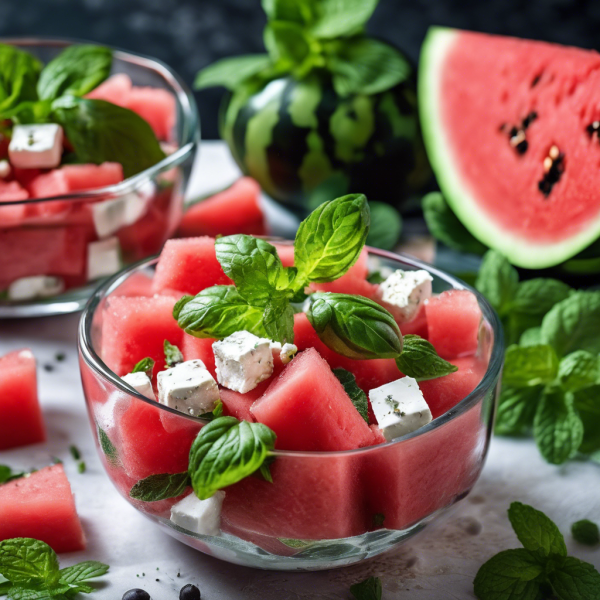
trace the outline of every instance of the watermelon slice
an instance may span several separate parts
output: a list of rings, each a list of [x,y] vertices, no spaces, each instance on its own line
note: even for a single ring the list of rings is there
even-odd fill
[[[242,177],[228,188],[216,194],[189,207],[186,211],[180,224],[178,232],[181,237],[188,237],[204,235],[215,236],[219,234],[226,236],[238,233],[258,236],[267,234],[265,219],[259,201],[260,188],[256,181],[249,177]]]
[[[40,540],[51,546],[57,553],[77,551],[85,549],[85,536],[76,509],[73,495],[62,465],[55,465],[39,470],[26,477],[4,484],[0,486],[0,541],[18,537],[28,537]]]
[[[189,238],[168,241],[163,248],[156,269],[153,285],[154,291],[159,293],[163,290],[168,289],[179,290],[187,294],[196,294],[205,288],[217,285],[228,285],[233,282],[226,276],[216,258],[215,241],[213,237],[203,236],[205,237]]]
[[[46,441],[46,436],[44,424],[38,399],[36,369],[36,363],[33,353],[27,349],[12,352],[0,358],[0,450]]]
[[[430,30],[423,45],[419,73],[419,98],[423,132],[429,157],[443,193],[457,216],[477,239],[505,254],[513,264],[528,268],[546,268],[569,259],[600,237],[600,203],[598,199],[600,151],[598,124],[600,117],[600,53],[540,42],[435,27]]]

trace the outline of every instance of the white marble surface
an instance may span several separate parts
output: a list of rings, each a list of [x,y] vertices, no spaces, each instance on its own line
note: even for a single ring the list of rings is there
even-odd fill
[[[80,384],[76,348],[77,315],[21,321],[0,321],[0,354],[23,347],[30,347],[37,357],[40,396],[49,435],[49,443],[0,453],[0,462],[18,468],[44,467],[55,456],[62,459],[76,496],[77,506],[89,541],[86,552],[62,555],[63,565],[86,559],[100,560],[111,565],[111,572],[103,579],[107,582],[93,597],[99,600],[119,600],[125,590],[135,587],[147,589],[154,600],[177,600],[180,586],[191,581],[199,586],[204,600],[294,600],[298,599],[349,600],[349,585],[370,575],[381,576],[385,599],[440,600],[473,598],[472,581],[479,566],[495,552],[519,545],[507,521],[506,511],[511,501],[518,500],[532,504],[553,518],[565,535],[570,553],[600,568],[600,549],[589,549],[575,543],[569,535],[570,523],[585,517],[600,522],[600,466],[575,461],[561,467],[554,467],[541,461],[532,442],[495,438],[482,476],[472,493],[443,523],[431,527],[395,553],[344,569],[315,573],[289,573],[261,571],[229,565],[194,551],[163,534],[119,496],[105,475],[95,451]],[[206,144],[203,149],[192,189],[194,195],[220,187],[227,182],[226,168],[235,178],[235,167],[225,164],[222,147]],[[80,475],[69,451],[70,444],[77,444],[87,464],[87,471]],[[205,183],[216,171],[221,175],[219,185]],[[64,362],[55,361],[57,351],[67,354]],[[46,371],[43,365],[52,365],[53,371]],[[275,222],[281,222],[275,210]]]

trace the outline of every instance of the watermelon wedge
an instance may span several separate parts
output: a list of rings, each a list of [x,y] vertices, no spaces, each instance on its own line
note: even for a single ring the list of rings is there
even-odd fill
[[[428,154],[442,191],[454,212],[476,238],[507,256],[514,265],[529,268],[546,268],[565,261],[584,249],[600,236],[600,66],[600,56],[597,52],[533,41],[435,27],[429,30],[422,49],[419,71],[419,99],[422,128]]]

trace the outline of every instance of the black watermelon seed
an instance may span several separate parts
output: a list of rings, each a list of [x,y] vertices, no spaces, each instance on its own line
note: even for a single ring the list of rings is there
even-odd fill
[[[513,126],[510,130],[509,133],[509,137],[512,138],[517,136],[519,132],[517,128]]]
[[[541,78],[542,74],[535,76],[531,83],[531,87],[535,87],[539,82]]]
[[[519,154],[523,154],[527,151],[528,147],[528,143],[526,139],[524,139],[515,146],[515,148]]]
[[[552,185],[549,181],[544,178],[538,184],[539,191],[547,197],[548,197],[552,189]]]
[[[532,122],[537,119],[538,115],[535,111],[531,111],[523,120],[523,129],[527,129]]]
[[[592,137],[595,133],[597,136],[600,132],[600,121],[594,121],[586,127],[586,129],[587,133]]]
[[[196,586],[191,584],[187,584],[180,590],[179,599],[182,600],[201,600],[201,596],[200,591]]]
[[[132,589],[128,591],[123,595],[122,600],[150,600],[150,595],[145,590],[139,589]]]

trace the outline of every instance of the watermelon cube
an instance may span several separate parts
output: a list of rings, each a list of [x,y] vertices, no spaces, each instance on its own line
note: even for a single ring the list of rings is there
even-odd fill
[[[120,106],[126,106],[126,100],[132,88],[132,82],[129,76],[121,73],[113,75],[100,84],[100,85],[86,95],[87,98],[94,99],[104,100]]]
[[[26,205],[7,205],[3,206],[3,203],[7,203],[13,201],[29,199],[29,192],[16,181],[6,182],[0,179],[0,222],[3,228],[22,223],[25,219],[26,211]]]
[[[428,331],[428,339],[434,346],[441,357],[447,359],[473,354],[477,351],[480,326],[482,319],[482,313],[474,294],[466,290],[448,290],[438,296],[430,298],[425,304],[425,308]]]
[[[176,300],[175,296],[156,296],[152,297],[130,297],[122,296],[109,298],[103,314],[102,329],[101,356],[106,365],[119,376],[129,373],[138,361],[150,356],[156,363],[154,374],[165,368],[164,351],[164,339],[179,347],[184,334],[171,314]]]
[[[140,297],[145,296],[153,296],[152,287],[152,278],[146,274],[138,271],[129,277],[111,294],[114,296],[136,296]]]
[[[163,140],[171,140],[176,122],[176,104],[174,95],[170,92],[164,89],[148,87],[133,86],[128,95],[126,107],[136,113],[149,123],[158,139]]]
[[[277,250],[278,255],[284,267],[294,266],[294,245],[290,244],[273,243]]]
[[[418,335],[424,339],[428,339],[428,332],[426,311],[424,305],[421,305],[415,317],[409,321],[401,322],[403,321],[397,321],[399,327],[403,335],[407,335],[411,334]]]
[[[154,291],[158,293],[166,289],[180,290],[184,293],[194,295],[206,288],[216,285],[228,285],[232,283],[223,271],[216,257],[215,244],[214,238],[203,236],[205,237],[189,238],[167,241],[160,256],[156,269],[153,287]]]
[[[197,338],[184,332],[182,341],[181,350],[186,361],[191,360],[198,359],[202,360],[212,376],[216,378],[216,374],[215,359],[212,347],[212,344],[217,340],[210,338]]]
[[[276,447],[280,449],[310,451],[346,450],[372,444],[372,433],[327,363],[314,348],[309,348],[296,356],[285,368],[280,376],[272,382],[261,398],[252,405],[251,411],[257,421],[265,424],[277,434]]]
[[[22,537],[34,538],[49,544],[57,553],[84,550],[86,544],[83,530],[76,509],[73,495],[62,465],[55,465],[39,470],[26,477],[4,484],[0,488],[0,540]]]
[[[36,369],[36,363],[33,353],[27,349],[12,352],[0,358],[0,450],[42,442],[46,439],[45,428],[38,399]]]
[[[76,164],[63,166],[60,170],[63,174],[70,192],[92,189],[113,185],[123,181],[124,178],[122,164],[114,162],[105,162],[99,165],[93,164]]]
[[[259,202],[260,186],[250,177],[242,177],[227,189],[189,207],[185,213],[178,230],[179,236],[188,237],[203,235],[215,236],[219,234],[227,236],[238,233],[253,235],[266,235],[267,231],[264,216]]]
[[[317,291],[352,294],[356,294],[372,298],[377,290],[377,286],[369,283],[366,279],[368,272],[368,251],[364,247],[355,264],[341,277],[332,282],[322,283],[314,283],[310,286]]]

